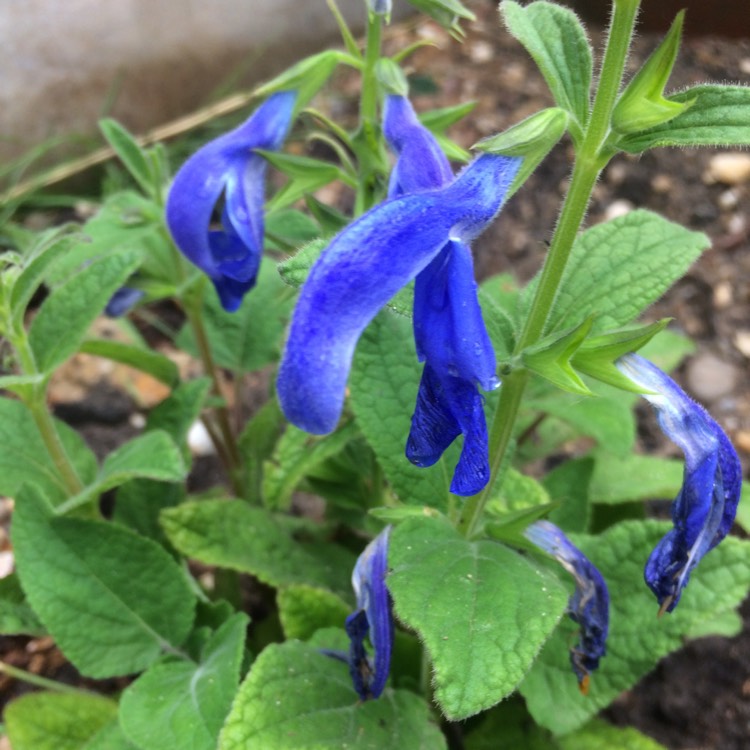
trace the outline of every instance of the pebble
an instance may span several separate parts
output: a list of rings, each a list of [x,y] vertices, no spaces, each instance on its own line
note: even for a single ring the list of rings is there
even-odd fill
[[[750,454],[750,431],[744,430],[740,430],[733,435],[733,442],[736,448],[745,453]]]
[[[196,420],[191,426],[188,432],[187,439],[188,446],[192,454],[196,456],[207,456],[215,454],[215,447],[202,421]]]
[[[651,186],[654,191],[661,194],[666,194],[673,190],[674,186],[674,182],[670,176],[665,174],[658,174],[651,180]]]
[[[689,391],[698,401],[714,401],[733,392],[737,384],[739,377],[738,369],[733,365],[708,352],[703,352],[695,356],[687,366],[687,380]]]
[[[734,341],[735,347],[746,357],[750,358],[750,330],[740,330],[735,334]]]
[[[707,173],[704,177],[705,182],[719,182],[730,185],[736,185],[750,181],[750,154],[742,152],[725,152],[714,155],[709,162]]]
[[[739,67],[740,71],[746,74],[750,74],[750,57],[742,58],[739,62]]]
[[[471,46],[469,50],[470,59],[475,63],[486,63],[493,59],[495,53],[493,45],[485,41],[478,41]]]
[[[725,309],[731,305],[733,301],[733,291],[731,283],[725,280],[717,283],[713,290],[713,303],[715,308],[719,310]]]
[[[611,220],[625,215],[633,211],[635,207],[634,204],[627,200],[623,199],[614,200],[605,210],[604,215],[604,220]]]
[[[729,210],[734,209],[738,205],[739,199],[738,192],[734,189],[730,189],[721,193],[721,194],[718,198],[717,203],[722,210]]]

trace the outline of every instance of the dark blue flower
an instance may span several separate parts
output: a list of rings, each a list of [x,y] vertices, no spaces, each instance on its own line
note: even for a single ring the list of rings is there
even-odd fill
[[[345,628],[350,640],[349,667],[355,689],[362,700],[379,697],[384,689],[389,673],[394,634],[392,603],[385,581],[387,573],[387,559],[391,528],[387,526],[365,549],[357,560],[351,579],[357,602],[357,608],[346,620]],[[372,660],[368,658],[365,643],[368,633],[374,656]]]
[[[296,92],[285,91],[271,95],[243,125],[203,146],[183,165],[176,175],[167,199],[166,216],[168,227],[177,246],[190,261],[207,274],[214,284],[224,308],[232,312],[240,306],[244,294],[254,286],[259,268],[263,243],[264,226],[263,211],[265,188],[266,160],[254,149],[279,150],[291,123],[296,97]],[[223,196],[222,229],[210,229],[213,213]]]
[[[123,316],[139,302],[145,295],[145,291],[133,287],[123,286],[118,289],[111,297],[106,306],[104,312],[106,316],[114,318]]]
[[[549,521],[542,520],[529,525],[524,534],[533,544],[554,557],[573,577],[576,585],[575,592],[569,599],[568,612],[570,618],[580,626],[580,641],[571,649],[570,656],[572,667],[578,679],[581,692],[587,694],[591,672],[598,668],[600,659],[606,654],[606,642],[609,624],[609,596],[606,584],[600,572],[591,562],[567,537],[562,530]]]
[[[619,369],[644,390],[643,396],[655,407],[661,429],[685,454],[684,482],[672,505],[673,528],[662,539],[649,557],[644,574],[645,580],[660,602],[660,614],[672,611],[678,603],[692,571],[702,558],[726,536],[734,521],[741,490],[742,472],[737,454],[724,432],[703,407],[695,402],[668,376],[647,360],[635,354],[628,354],[617,361]]]
[[[451,490],[460,494],[473,494],[487,482],[486,435],[482,403],[475,386],[496,387],[494,353],[484,327],[477,299],[470,252],[466,243],[479,234],[498,213],[521,160],[488,154],[479,157],[453,181],[448,163],[432,136],[419,124],[406,98],[392,96],[386,101],[385,136],[400,155],[389,190],[396,197],[378,205],[341,232],[321,255],[302,290],[294,315],[279,375],[278,394],[286,417],[300,428],[319,435],[334,430],[342,409],[347,378],[358,337],[376,314],[400,288],[416,277],[414,319],[418,354],[426,363],[407,449],[408,458],[421,465],[430,465],[461,432],[467,437]]]

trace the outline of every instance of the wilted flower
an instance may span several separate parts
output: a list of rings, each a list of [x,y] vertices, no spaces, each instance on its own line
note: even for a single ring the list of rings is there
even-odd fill
[[[265,191],[266,161],[255,149],[279,150],[290,126],[297,94],[291,90],[272,94],[244,124],[202,147],[183,165],[176,175],[167,199],[166,216],[168,227],[177,246],[188,259],[208,275],[214,284],[224,308],[232,312],[240,306],[244,294],[254,286],[260,264],[264,230],[263,210]],[[223,196],[224,202],[221,219],[222,229],[210,229],[212,216]]]
[[[639,355],[629,354],[617,360],[618,368],[645,391],[643,395],[655,408],[662,431],[685,453],[684,483],[672,505],[673,528],[665,535],[651,554],[645,568],[645,580],[660,602],[660,614],[672,611],[678,603],[692,571],[702,558],[726,536],[734,522],[741,489],[741,468],[737,454],[724,432],[703,407],[691,400],[674,381],[657,367]]]
[[[609,596],[606,584],[600,572],[582,552],[570,541],[563,531],[549,521],[541,520],[530,525],[525,532],[527,539],[541,549],[554,557],[574,577],[576,588],[568,603],[568,614],[580,627],[580,641],[571,649],[570,656],[572,667],[578,679],[581,692],[587,694],[589,685],[590,673],[598,668],[600,659],[606,654],[606,644],[609,622]]]
[[[369,543],[358,559],[352,575],[352,582],[357,602],[357,608],[346,620],[345,628],[350,640],[349,667],[355,689],[362,700],[379,697],[384,689],[389,673],[394,633],[391,597],[386,587],[387,559],[391,528],[387,526],[376,538]],[[364,642],[368,634],[374,653],[372,661],[368,657]]]
[[[451,489],[461,494],[473,494],[487,482],[486,431],[477,382],[487,388],[496,387],[494,354],[482,322],[467,243],[482,231],[498,212],[521,160],[489,154],[478,157],[452,182],[449,168],[436,143],[417,122],[408,102],[401,97],[388,97],[385,127],[386,138],[401,155],[392,177],[391,193],[399,196],[370,210],[335,237],[311,270],[295,310],[279,374],[278,393],[283,410],[290,422],[316,435],[334,430],[343,406],[346,383],[357,339],[376,314],[403,285],[418,277],[415,293],[415,333],[419,355],[426,363],[407,452],[414,462],[431,465],[462,431],[468,438]]]

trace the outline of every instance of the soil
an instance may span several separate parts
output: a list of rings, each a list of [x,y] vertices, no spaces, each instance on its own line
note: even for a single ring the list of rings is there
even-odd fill
[[[750,174],[733,184],[710,176],[717,150],[657,150],[640,157],[618,157],[609,165],[597,187],[587,222],[594,223],[636,207],[648,208],[711,238],[712,246],[677,285],[649,312],[648,318],[674,317],[673,327],[692,336],[697,351],[675,376],[706,405],[737,444],[746,474],[750,460],[750,380],[747,376],[750,353]],[[735,639],[700,638],[666,659],[633,689],[623,694],[604,714],[612,723],[635,726],[672,750],[743,750],[750,747],[750,600],[743,605],[744,629]],[[475,112],[450,132],[465,147],[552,103],[543,80],[521,46],[499,27],[495,3],[476,4],[477,22],[466,25],[467,38],[461,46],[431,22],[407,23],[391,28],[386,41],[395,51],[416,40],[431,40],[436,46],[422,48],[410,58],[412,93],[418,110],[476,100]],[[539,269],[554,227],[559,203],[570,169],[570,145],[563,142],[505,208],[501,219],[475,245],[477,276],[509,271],[524,283]],[[97,452],[110,450],[137,432],[139,415],[149,406],[110,385],[95,388],[80,401],[58,398],[57,414],[79,428]],[[750,82],[750,39],[729,39],[694,36],[686,39],[670,84],[675,89],[706,80]],[[76,676],[50,642],[15,638],[0,638],[0,654],[15,664],[58,679],[76,681]],[[344,74],[327,102],[333,113],[351,111],[356,80]],[[215,461],[205,457],[196,461],[192,482],[196,489],[213,485],[219,476]],[[632,64],[640,63],[656,45],[658,37],[645,33],[636,39]],[[17,694],[19,685],[0,679],[0,699]],[[595,49],[601,50],[602,29],[591,30]]]

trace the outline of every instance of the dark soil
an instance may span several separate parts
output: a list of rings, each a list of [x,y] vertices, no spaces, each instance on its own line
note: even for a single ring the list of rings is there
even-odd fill
[[[692,229],[704,231],[714,245],[650,313],[651,318],[674,317],[674,327],[691,335],[698,351],[676,376],[699,397],[701,388],[710,394],[705,403],[735,441],[746,470],[750,456],[750,381],[747,377],[750,340],[750,183],[730,185],[705,179],[714,150],[657,150],[639,158],[619,157],[609,165],[596,189],[589,216],[589,224],[634,207],[649,208]],[[750,602],[743,607],[744,631],[734,639],[702,638],[663,660],[653,672],[619,698],[606,712],[607,719],[621,725],[633,725],[673,750],[745,750],[750,747]],[[519,44],[500,28],[494,2],[476,6],[478,21],[467,26],[468,36],[463,46],[455,43],[433,23],[407,24],[390,29],[389,42],[395,49],[421,38],[431,38],[439,47],[421,49],[411,57],[413,94],[417,108],[424,109],[475,99],[476,111],[451,132],[465,147],[552,103],[543,80]],[[553,230],[562,192],[570,170],[570,145],[563,142],[504,210],[502,218],[475,246],[478,277],[509,271],[524,283],[539,269]],[[689,37],[685,42],[672,79],[674,89],[705,80],[750,82],[750,40]],[[132,415],[137,406],[126,394],[106,388],[94,390],[85,401],[57,406],[58,415],[74,424],[101,455],[135,434]],[[63,679],[78,680],[50,642],[0,638],[2,657],[33,671]],[[332,110],[350,111],[355,89],[355,80],[343,76],[328,103]],[[192,485],[202,489],[216,483],[220,477],[215,460],[196,460]],[[654,47],[658,38],[645,34],[636,39],[633,63],[640,62]],[[0,694],[5,699],[19,689],[2,680]],[[601,49],[601,29],[593,29],[594,48]]]

